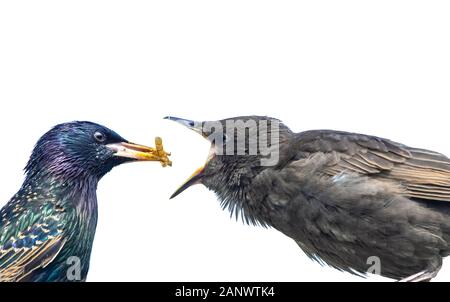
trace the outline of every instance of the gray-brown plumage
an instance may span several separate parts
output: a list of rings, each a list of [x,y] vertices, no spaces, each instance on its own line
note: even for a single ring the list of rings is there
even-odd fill
[[[428,150],[413,148],[385,139],[367,135],[327,130],[318,130],[295,133],[281,123],[279,127],[279,159],[274,166],[261,166],[262,152],[252,155],[248,148],[248,142],[252,140],[250,133],[260,137],[261,130],[251,129],[235,129],[231,138],[227,129],[227,121],[278,121],[268,117],[250,116],[222,120],[223,131],[227,133],[223,148],[232,141],[235,145],[240,134],[247,133],[246,153],[242,155],[230,154],[219,155],[217,143],[213,142],[209,159],[204,168],[197,173],[176,192],[173,197],[191,185],[201,183],[216,193],[223,206],[250,223],[273,227],[295,240],[305,253],[311,258],[341,270],[364,275],[371,265],[368,260],[378,256],[382,276],[407,281],[427,281],[436,276],[442,264],[442,258],[450,253],[450,159],[442,154]],[[205,122],[199,123],[177,118],[168,117],[198,132],[211,140],[211,131],[204,128]],[[268,138],[273,135],[268,127]]]

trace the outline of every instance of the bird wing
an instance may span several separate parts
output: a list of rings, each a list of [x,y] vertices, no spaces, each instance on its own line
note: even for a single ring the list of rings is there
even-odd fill
[[[0,247],[0,281],[19,281],[24,280],[34,271],[39,268],[44,268],[54,260],[65,244],[65,239],[62,232],[62,228],[59,222],[60,218],[56,215],[52,215],[45,217],[41,217],[35,222],[24,228],[20,227],[27,221],[33,221],[33,211],[29,210],[11,221],[7,221],[2,227],[2,231],[0,234],[0,243],[4,242]]]
[[[323,172],[328,175],[337,177],[344,173],[354,173],[397,182],[403,187],[405,196],[429,200],[435,200],[450,201],[450,159],[444,155],[436,152],[422,149],[413,148],[382,138],[359,134],[327,130],[315,130],[297,134],[297,152],[296,156],[301,158],[310,157],[318,153],[327,154],[330,160]]]

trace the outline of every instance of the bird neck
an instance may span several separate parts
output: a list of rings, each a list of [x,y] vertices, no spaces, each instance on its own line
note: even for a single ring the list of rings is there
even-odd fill
[[[236,219],[242,219],[243,222],[250,225],[257,225],[266,227],[267,223],[259,212],[260,208],[254,205],[248,198],[251,188],[251,184],[255,176],[256,178],[255,170],[239,169],[224,169],[221,173],[217,173],[203,181],[203,184],[210,190],[214,191],[220,202],[222,208],[228,210],[233,217],[234,215]]]
[[[58,204],[68,210],[76,210],[77,214],[84,216],[97,216],[97,204],[96,191],[98,184],[98,178],[87,174],[79,174],[77,178],[60,176],[60,174],[53,174],[40,171],[31,175],[27,175],[26,179],[22,187],[22,190],[35,193],[44,201],[47,199],[57,200]]]
[[[278,159],[273,166],[264,166],[260,165],[261,160],[257,157],[253,158],[253,162],[248,158],[242,158],[242,163],[235,159],[231,161],[223,160],[223,162],[217,165],[219,168],[218,172],[214,173],[203,181],[204,186],[215,192],[219,199],[223,208],[229,210],[232,215],[242,219],[245,223],[253,225],[259,225],[265,227],[273,226],[272,220],[269,214],[273,212],[270,204],[266,203],[263,192],[268,188],[273,187],[272,183],[273,179],[265,175],[272,175],[271,171],[278,171],[288,164],[296,154],[293,150],[292,145],[294,142],[292,132],[285,132],[280,138],[277,153]]]

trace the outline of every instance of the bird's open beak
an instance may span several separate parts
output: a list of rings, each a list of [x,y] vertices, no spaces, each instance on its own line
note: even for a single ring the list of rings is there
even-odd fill
[[[205,166],[208,162],[214,155],[214,152],[210,152],[210,153],[206,162],[205,165],[196,170],[172,195],[170,198],[171,199],[175,197],[191,186],[193,185],[202,183],[202,179],[204,175]],[[168,116],[164,118],[176,122],[190,129],[206,138],[207,138],[207,134],[202,130],[202,122],[198,122],[181,118],[174,117]]]
[[[121,142],[123,143],[119,143],[109,144],[105,146],[114,151],[114,156],[122,157],[127,158],[134,159],[140,161],[157,161],[161,162],[162,166],[170,166],[173,164],[169,159],[170,153],[164,151],[161,138],[157,137],[155,140],[155,148],[145,146],[136,144]]]
[[[196,184],[200,184],[201,182],[202,176],[203,178],[204,167],[202,167],[198,169],[186,180],[184,184],[179,187],[171,196],[170,199],[174,198],[175,197],[191,186]]]

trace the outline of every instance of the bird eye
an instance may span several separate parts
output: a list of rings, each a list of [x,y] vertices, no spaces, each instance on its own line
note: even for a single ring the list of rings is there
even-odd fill
[[[96,141],[102,143],[106,141],[106,135],[101,132],[98,131],[94,133],[94,137]]]
[[[223,133],[222,140],[224,143],[228,141],[228,137],[225,133],[224,135]]]

